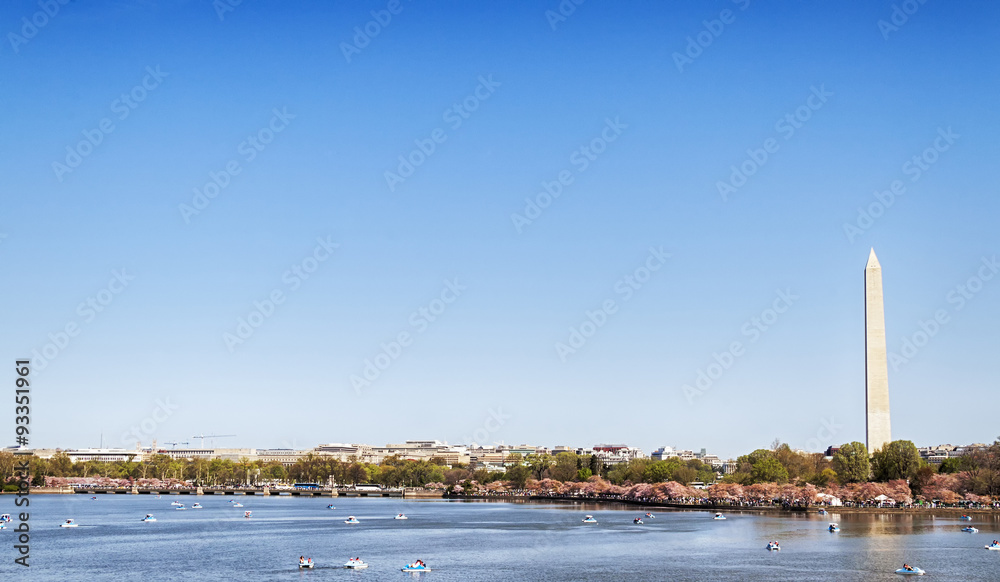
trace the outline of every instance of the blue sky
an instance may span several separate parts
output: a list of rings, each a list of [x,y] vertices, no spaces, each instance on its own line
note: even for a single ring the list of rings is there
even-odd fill
[[[586,1],[558,20],[559,3],[289,3],[245,1],[222,14],[212,2],[71,2],[46,16],[37,2],[6,2],[0,10],[2,89],[0,264],[7,275],[0,315],[0,353],[10,360],[36,352],[31,426],[33,446],[91,446],[176,441],[201,433],[236,434],[216,445],[307,448],[322,442],[393,443],[412,439],[588,446],[609,440],[651,449],[664,444],[736,455],[779,439],[810,450],[864,438],[863,268],[873,246],[883,266],[888,348],[899,356],[889,370],[894,436],[923,444],[985,442],[997,436],[991,407],[976,405],[994,391],[1000,280],[988,264],[998,252],[996,177],[998,5],[986,2],[659,3]],[[697,395],[684,390],[737,342],[731,364]],[[942,312],[942,321],[924,343],[920,324]],[[795,296],[783,313],[767,313],[781,294]],[[581,325],[590,337],[565,350]]]

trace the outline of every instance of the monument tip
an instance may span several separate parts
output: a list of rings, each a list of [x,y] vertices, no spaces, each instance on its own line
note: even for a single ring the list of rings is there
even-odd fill
[[[880,265],[872,246],[866,267],[867,268],[880,268]]]

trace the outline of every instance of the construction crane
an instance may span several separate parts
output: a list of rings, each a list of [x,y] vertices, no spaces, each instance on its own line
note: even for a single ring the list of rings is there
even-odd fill
[[[187,445],[190,443],[188,442],[164,442],[164,444],[171,445],[172,445],[171,448],[174,449],[176,448],[176,445],[181,444]]]
[[[204,449],[204,439],[207,438],[235,437],[237,435],[206,435],[203,434],[199,435],[195,435],[190,438],[201,439],[201,446],[200,448]],[[214,441],[213,443],[212,443],[214,448]]]

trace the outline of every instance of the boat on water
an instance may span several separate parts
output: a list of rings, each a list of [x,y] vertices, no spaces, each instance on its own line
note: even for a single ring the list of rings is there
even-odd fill
[[[401,513],[398,513],[394,518],[394,519],[399,520],[404,520],[408,519],[408,517]]]
[[[11,516],[10,514],[4,514],[0,515],[0,522],[8,522],[12,521]]]
[[[973,519],[972,516],[967,515],[963,515],[959,517],[962,520],[969,520],[971,521]]]
[[[175,506],[175,510],[187,510],[187,509],[184,505],[180,505],[176,507]]]
[[[0,521],[0,530],[3,530],[7,528],[7,522]]]
[[[584,523],[597,523],[597,520],[591,515],[586,515],[584,519],[581,521]]]
[[[909,569],[905,568],[900,568],[895,571],[896,574],[905,575],[924,575],[925,571],[919,568],[915,567],[910,567]]]
[[[969,526],[971,527],[966,527],[961,529],[962,532],[971,533],[978,533],[979,531],[977,528],[973,527]]]
[[[78,524],[72,519],[67,519],[64,523],[60,524],[60,527],[65,528],[73,528],[78,527]]]
[[[233,503],[233,505],[232,506],[236,508],[240,508],[244,507],[243,504],[236,502],[238,503]]]
[[[656,518],[654,517],[656,516],[649,512],[648,511],[645,515],[645,517],[650,518]]]
[[[369,565],[359,558],[350,558],[344,565],[345,568],[352,569],[363,569],[368,568]]]
[[[184,504],[180,502],[176,501],[172,501],[171,504],[173,506],[183,506]]]
[[[142,522],[155,522],[157,521],[155,517],[151,514],[146,514],[144,518],[141,519]]]
[[[354,516],[350,516],[343,522],[346,524],[357,524],[361,522]]]
[[[715,520],[724,520],[727,518],[721,513],[715,513],[714,517],[712,518]]]
[[[411,564],[404,566],[401,570],[404,572],[414,572],[431,571],[422,560],[418,560]]]
[[[991,550],[1000,551],[1000,544],[993,544],[989,545],[983,547],[988,550]]]
[[[204,507],[199,503],[198,504],[197,502],[192,505],[192,509],[199,509]]]
[[[310,569],[314,568],[315,564],[311,558],[300,557],[300,560],[297,566],[301,569],[305,568]]]
[[[643,519],[636,517],[638,518],[634,518],[633,523],[636,524],[641,524],[645,523],[641,520]]]
[[[839,532],[840,528],[838,524],[836,523],[830,523],[828,527],[828,531],[833,532]]]
[[[95,496],[93,496],[89,499],[93,500],[97,500],[97,497]]]
[[[779,542],[775,541],[773,542],[769,542],[767,545],[767,550],[772,551],[780,551],[780,547]]]
[[[332,504],[326,505],[327,509],[336,509],[334,505]]]
[[[824,509],[821,509],[817,512],[821,515],[827,515],[828,513],[828,511]]]
[[[251,518],[252,516],[252,511],[245,511],[244,513],[244,517],[247,518]]]

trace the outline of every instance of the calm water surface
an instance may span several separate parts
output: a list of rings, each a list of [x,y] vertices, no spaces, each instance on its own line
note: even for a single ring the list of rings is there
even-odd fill
[[[2,554],[0,572],[9,580],[174,580],[295,581],[454,580],[458,581],[681,580],[901,580],[892,572],[905,561],[923,568],[933,580],[1000,581],[1000,552],[984,550],[984,545],[1000,537],[1000,519],[977,516],[978,534],[961,533],[964,523],[955,518],[896,515],[845,515],[728,513],[726,521],[715,521],[709,512],[658,512],[642,526],[631,524],[646,509],[589,505],[516,504],[491,502],[415,501],[391,499],[189,496],[131,496],[37,495],[31,497],[31,569],[14,566],[13,528],[0,531]],[[430,564],[432,572],[409,574],[398,571],[401,566],[419,558]],[[360,556],[372,566],[365,571],[350,571],[339,567],[352,556]],[[318,565],[313,571],[296,569],[299,555],[311,556]],[[203,509],[175,511],[170,501],[201,502]],[[0,513],[15,513],[14,496],[0,497]],[[75,530],[57,527],[69,517],[81,524]],[[780,540],[781,552],[765,551],[768,540]],[[833,534],[825,529],[830,521],[840,522],[843,531]],[[588,512],[598,518],[598,525],[580,523]],[[138,521],[147,512],[157,516],[156,524]],[[343,524],[348,514],[358,517],[360,525]],[[233,509],[228,499],[239,499],[246,507]],[[392,519],[400,511],[411,519],[404,521]],[[243,518],[244,510],[253,510],[252,519]]]

